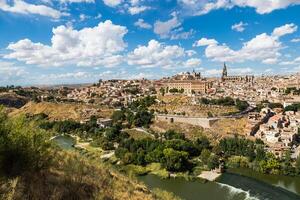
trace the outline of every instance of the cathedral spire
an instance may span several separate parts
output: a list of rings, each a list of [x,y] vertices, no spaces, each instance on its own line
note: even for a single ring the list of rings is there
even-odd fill
[[[222,75],[222,78],[227,77],[227,67],[225,61],[224,64]]]

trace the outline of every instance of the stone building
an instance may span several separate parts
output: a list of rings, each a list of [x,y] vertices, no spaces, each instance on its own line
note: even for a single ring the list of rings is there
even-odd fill
[[[168,79],[164,82],[164,87],[167,93],[171,93],[169,92],[173,90],[171,89],[176,89],[187,95],[196,94],[203,94],[207,93],[210,88],[212,88],[212,83],[211,81],[207,81],[206,79],[201,77],[201,72],[197,73],[194,69],[192,73],[188,72],[177,74]]]
[[[254,79],[254,76],[253,75],[239,76],[228,76],[227,68],[226,63],[224,63],[221,79],[222,82],[246,82],[253,83]]]
[[[203,80],[171,80],[165,83],[165,87],[167,90],[168,93],[170,90],[175,88],[180,91],[181,90],[183,90],[183,93],[186,94],[203,94],[207,93],[210,88],[212,88],[212,82],[207,81]]]

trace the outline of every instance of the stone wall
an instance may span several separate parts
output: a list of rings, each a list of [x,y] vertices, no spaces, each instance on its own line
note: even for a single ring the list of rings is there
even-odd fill
[[[164,115],[158,114],[160,115],[155,115],[155,119],[159,121],[164,121],[172,123],[177,122],[189,124],[197,126],[200,126],[204,128],[211,128],[211,127],[215,122],[219,120],[218,118],[207,118],[191,117],[176,115]]]

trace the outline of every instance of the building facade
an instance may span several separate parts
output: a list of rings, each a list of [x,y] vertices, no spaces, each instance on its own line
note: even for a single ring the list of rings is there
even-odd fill
[[[228,76],[227,68],[226,63],[224,63],[221,79],[222,82],[248,82],[250,83],[254,81],[254,77],[253,75],[239,76]]]
[[[212,87],[212,83],[208,81],[200,80],[171,80],[167,82],[166,81],[165,88],[166,88],[168,93],[169,93],[170,89],[177,89],[178,91],[183,90],[183,93],[186,94],[190,95],[191,94],[203,94],[207,93],[210,88]]]

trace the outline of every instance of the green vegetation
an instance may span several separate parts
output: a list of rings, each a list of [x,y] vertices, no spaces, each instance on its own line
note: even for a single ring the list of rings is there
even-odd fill
[[[295,112],[300,111],[300,103],[296,103],[298,104],[293,104],[285,107],[285,111],[294,111]]]
[[[209,149],[210,147],[207,138],[199,138],[194,142],[189,140],[185,138],[183,134],[178,133],[174,131],[168,131],[162,135],[160,140],[148,138],[147,139],[135,140],[132,138],[128,138],[120,142],[119,146],[116,150],[115,155],[125,164],[132,164],[145,166],[145,165],[153,163],[161,163],[167,170],[172,171],[185,171],[191,169],[192,163],[188,160],[194,157],[199,156],[204,149]]]
[[[156,103],[155,102],[156,97],[152,97],[148,96],[146,97],[141,99],[133,102],[127,107],[129,108],[123,108],[120,110],[116,110],[112,115],[112,119],[114,123],[126,123],[128,127],[136,126],[139,127],[149,127],[149,126],[152,122],[153,114],[153,110],[149,111],[147,108]]]
[[[213,105],[230,106],[236,106],[237,109],[241,111],[245,110],[249,105],[246,101],[243,101],[239,99],[234,100],[233,98],[229,97],[222,98],[216,99],[208,99],[203,97],[200,99],[200,103],[202,104],[209,105]]]
[[[113,199],[136,200],[140,199],[149,200],[157,199],[159,200],[176,199],[175,195],[159,190],[157,190],[153,193],[134,179],[128,177],[121,174],[109,165],[101,162],[99,158],[90,159],[85,156],[75,152],[67,152],[57,147],[49,140],[51,134],[47,131],[39,128],[38,125],[48,118],[46,115],[24,116],[12,119],[7,117],[2,108],[0,109],[0,199],[20,199],[24,200],[39,199],[51,199],[55,200],[64,199],[84,199],[88,200],[97,199]],[[68,132],[80,128],[76,123],[67,121],[54,123],[53,127],[60,131]]]
[[[272,174],[295,175],[299,175],[300,169],[297,173],[297,161],[300,165],[300,159],[297,160],[295,166],[293,164],[294,161],[291,158],[290,152],[286,152],[282,159],[276,158],[274,154],[270,153],[266,153],[260,140],[255,142],[245,139],[241,139],[236,137],[234,138],[228,138],[220,140],[219,147],[220,153],[227,161],[226,163],[228,167],[247,167],[259,172],[267,174]]]
[[[2,111],[0,107],[0,173],[2,176],[9,177],[15,177],[27,172],[37,172],[48,167],[52,159],[49,150],[50,146],[50,142],[47,140],[48,136],[46,132],[36,128],[24,117],[19,118],[12,120],[8,119]]]
[[[182,93],[180,94],[184,93],[184,89],[183,88],[179,89],[175,88],[171,88],[170,90],[169,88],[169,92],[172,93]]]
[[[295,95],[300,95],[300,89],[298,89],[295,87],[291,87],[289,89],[288,87],[285,91],[285,94],[289,94],[293,93]]]

